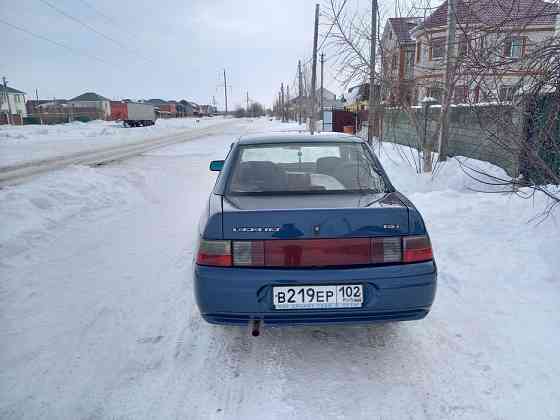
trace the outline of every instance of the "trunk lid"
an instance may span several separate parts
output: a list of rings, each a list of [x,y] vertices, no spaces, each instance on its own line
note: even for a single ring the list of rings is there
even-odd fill
[[[224,239],[246,240],[287,239],[320,239],[324,238],[390,236],[405,235],[409,233],[408,208],[399,198],[398,193],[384,193],[380,194],[317,194],[266,196],[223,196],[223,231]]]

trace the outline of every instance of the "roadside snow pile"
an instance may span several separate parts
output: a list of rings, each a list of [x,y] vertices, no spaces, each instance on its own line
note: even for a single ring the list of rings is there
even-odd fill
[[[124,207],[141,199],[141,195],[131,182],[130,176],[126,178],[93,168],[81,166],[75,166],[64,170],[55,172],[21,185],[0,189],[0,217],[2,221],[0,231],[0,259],[21,251],[31,246],[34,241],[41,240],[76,215],[83,217],[94,212],[101,212],[105,209]]]
[[[87,150],[132,143],[148,139],[160,137],[194,129],[206,128],[224,122],[224,118],[218,117],[212,118],[191,118],[163,119],[157,120],[155,126],[145,127],[126,128],[119,122],[98,120],[85,123],[76,121],[71,123],[45,126],[37,125],[15,126],[0,126],[0,167],[14,165],[20,163],[70,154]]]
[[[412,148],[388,142],[383,142],[380,148],[378,143],[374,144],[374,149],[396,187],[405,194],[409,192],[424,192],[450,190],[465,192],[497,192],[503,190],[498,186],[487,185],[479,181],[496,182],[493,178],[507,180],[511,179],[503,169],[488,162],[460,156],[449,158],[447,162],[435,164],[435,175],[428,173],[417,174],[413,161],[418,159],[417,151]]]

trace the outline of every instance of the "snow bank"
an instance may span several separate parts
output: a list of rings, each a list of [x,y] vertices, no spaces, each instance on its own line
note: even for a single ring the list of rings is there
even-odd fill
[[[389,142],[375,142],[373,147],[395,186],[404,193],[413,192],[422,192],[451,190],[465,192],[498,192],[504,189],[497,186],[487,185],[482,182],[496,182],[493,178],[505,180],[512,179],[503,169],[486,161],[482,161],[461,156],[454,157],[445,162],[437,162],[437,153],[434,158],[434,172],[418,174],[413,161],[418,161],[418,154],[417,150],[409,147]],[[480,172],[487,175],[481,175],[476,172]]]
[[[51,173],[24,184],[13,187],[7,187],[0,190],[0,218],[2,222],[0,230],[0,259],[27,248],[36,240],[44,238],[67,221],[75,216],[85,217],[92,212],[102,212],[105,208],[114,210],[141,200],[142,196],[133,184],[130,178],[114,175],[107,171],[81,166],[75,166],[64,170]]]
[[[351,418],[556,419],[560,409],[559,326],[560,212],[538,223],[526,223],[539,215],[547,200],[541,193],[526,201],[514,195],[473,193],[459,166],[450,161],[435,179],[417,173],[392,150],[392,145],[384,144],[380,156],[394,184],[404,191],[421,211],[429,229],[438,265],[438,293],[430,315],[424,321],[370,326],[268,328],[258,340],[250,339],[245,328],[213,327],[203,322],[194,304],[191,272],[198,218],[216,175],[207,171],[209,159],[223,158],[234,137],[250,132],[293,128],[285,124],[258,120],[224,128],[223,134],[150,152],[146,156],[95,169],[72,167],[0,191],[0,384],[0,418],[151,418],[242,419]],[[265,398],[251,398],[255,391],[267,390]]]

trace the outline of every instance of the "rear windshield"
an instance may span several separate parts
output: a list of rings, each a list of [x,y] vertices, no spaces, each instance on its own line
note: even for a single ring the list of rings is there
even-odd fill
[[[228,194],[262,194],[307,193],[364,192],[380,193],[389,191],[381,171],[364,145],[357,143],[300,143],[241,146],[229,181]]]

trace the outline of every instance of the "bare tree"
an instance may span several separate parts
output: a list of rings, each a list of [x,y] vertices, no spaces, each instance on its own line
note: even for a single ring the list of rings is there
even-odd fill
[[[363,83],[369,80],[370,72],[370,56],[368,52],[371,40],[371,23],[367,12],[358,9],[348,0],[328,0],[324,8],[323,19],[327,22],[329,38],[326,43],[337,69],[337,80],[346,87],[354,83]],[[395,86],[396,82],[387,71],[383,58],[386,52],[381,39],[381,27],[385,25],[387,18],[393,15],[412,17],[417,16],[424,16],[433,10],[430,0],[410,0],[406,1],[396,1],[394,9],[383,8],[383,3],[379,5],[377,22],[379,26],[377,32],[377,42],[379,46],[377,50],[376,83],[382,92],[391,92]],[[406,111],[411,125],[417,130],[417,142],[409,144],[420,152],[415,156],[403,156],[420,172],[427,168],[431,170],[432,150],[435,139],[427,138],[424,134],[425,119],[413,107],[412,97],[404,95],[398,95],[391,103]],[[369,89],[378,89],[376,85]]]
[[[560,137],[560,39],[558,30],[537,38],[532,30],[536,22],[555,22],[559,10],[558,1],[548,2],[535,0],[529,3],[513,1],[501,2],[502,9],[490,18],[483,16],[484,11],[472,4],[458,19],[458,46],[460,53],[455,87],[459,101],[466,105],[476,118],[478,125],[486,134],[486,147],[511,157],[515,165],[513,177],[498,177],[464,164],[464,169],[470,176],[503,192],[514,192],[525,197],[531,197],[536,190],[545,193],[551,200],[547,212],[560,204]]]
[[[555,32],[539,38],[533,35],[535,22],[554,22],[559,9],[558,1],[482,0],[466,2],[459,0],[456,14],[457,32],[454,46],[458,53],[451,67],[447,84],[442,80],[431,80],[429,87],[416,74],[431,71],[439,65],[431,61],[431,53],[441,39],[441,34],[424,31],[423,36],[415,40],[414,77],[414,87],[407,91],[393,75],[391,65],[386,58],[388,53],[383,42],[379,43],[379,54],[383,59],[377,77],[381,84],[386,108],[385,121],[390,121],[392,115],[405,115],[417,136],[400,153],[419,172],[433,169],[434,175],[438,173],[440,164],[433,150],[438,138],[442,120],[459,108],[467,108],[468,112],[475,116],[476,128],[485,131],[485,141],[474,147],[486,147],[507,156],[518,163],[510,173],[515,176],[497,180],[472,168],[469,174],[483,182],[502,187],[503,191],[538,191],[542,191],[558,203],[558,189],[547,184],[560,184],[560,141],[559,137],[560,93],[560,22]],[[330,56],[335,58],[338,80],[344,85],[367,80],[369,60],[367,53],[369,28],[367,12],[358,10],[349,0],[327,0],[325,17],[328,22]],[[417,17],[423,23],[441,4],[434,5],[429,1],[396,1],[394,10],[381,9],[378,21],[383,25],[387,17]],[[435,106],[430,113],[421,104],[422,98],[436,92],[446,101],[443,107]],[[390,124],[385,129],[386,140],[403,143],[395,134],[393,139]],[[421,59],[428,51],[430,55],[428,62]],[[464,164],[465,171],[469,171],[468,165]],[[470,155],[476,156],[476,149]]]

